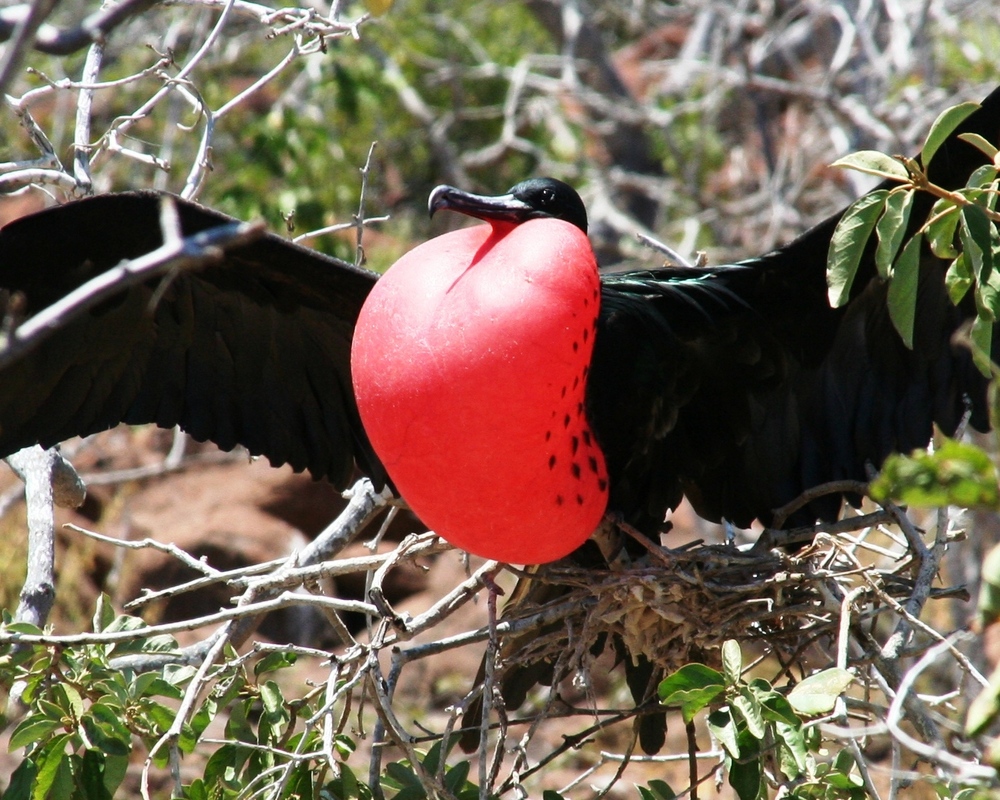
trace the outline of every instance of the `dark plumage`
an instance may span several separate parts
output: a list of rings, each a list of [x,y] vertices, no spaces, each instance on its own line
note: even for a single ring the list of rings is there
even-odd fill
[[[198,440],[212,440],[225,450],[240,444],[277,465],[285,463],[344,487],[357,465],[380,482],[385,476],[361,426],[351,388],[349,359],[354,320],[377,275],[293,244],[274,235],[269,235],[231,251],[218,264],[173,276],[151,315],[148,310],[159,280],[127,290],[61,328],[28,355],[0,371],[0,451],[5,455],[38,441],[50,445],[73,436],[90,434],[121,423],[181,426]],[[14,292],[24,297],[23,315],[29,317],[121,261],[145,254],[160,245],[159,196],[152,192],[99,196],[56,207],[19,220],[0,230],[0,293],[0,312]],[[189,202],[175,201],[185,236],[234,221],[230,218]]]

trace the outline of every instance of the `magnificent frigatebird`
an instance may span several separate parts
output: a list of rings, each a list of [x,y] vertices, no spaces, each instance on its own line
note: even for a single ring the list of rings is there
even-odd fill
[[[862,479],[890,453],[927,444],[934,424],[951,433],[967,412],[975,428],[987,427],[985,380],[952,335],[976,311],[971,297],[954,307],[944,287],[944,262],[923,253],[912,350],[894,331],[869,247],[844,307],[829,307],[825,274],[827,252],[839,214],[779,250],[731,266],[597,274],[584,235],[587,214],[574,190],[546,178],[519,184],[502,198],[482,198],[444,187],[433,193],[430,206],[473,214],[491,223],[434,240],[412,252],[384,278],[269,235],[233,249],[199,269],[131,285],[53,330],[39,345],[0,368],[0,454],[102,430],[121,422],[181,426],[196,438],[247,450],[345,486],[357,466],[378,481],[393,480],[427,521],[469,549],[519,562],[554,558],[578,544],[606,507],[651,536],[684,495],[704,517],[747,525],[815,485],[841,478]],[[161,244],[159,195],[130,193],[83,199],[21,219],[0,230],[0,309],[7,323],[33,316],[123,260],[142,256]],[[985,158],[960,133],[1000,140],[1000,89],[943,144],[929,169],[931,181],[950,189],[960,187]],[[184,236],[232,222],[229,218],[189,202],[174,200]],[[799,511],[791,523],[835,516],[842,498],[828,495]],[[909,232],[928,214],[930,198],[916,196]],[[640,662],[629,681],[641,696],[649,673]],[[453,346],[466,362],[441,363]],[[657,749],[663,733],[643,740],[647,750]],[[433,410],[437,415],[426,430],[416,430]],[[477,374],[477,352],[491,357]],[[527,353],[526,365],[502,371]],[[522,437],[510,420],[528,425]]]
[[[886,314],[886,290],[867,255],[845,306],[833,310],[827,301],[826,258],[836,216],[777,251],[731,266],[630,271],[598,276],[585,238],[586,212],[575,191],[555,180],[525,181],[502,198],[482,198],[447,187],[435,191],[430,205],[475,215],[491,223],[436,238],[409,254],[384,278],[270,235],[234,249],[208,267],[129,287],[53,332],[44,343],[0,371],[0,454],[98,431],[122,422],[179,425],[198,439],[237,446],[344,486],[356,465],[379,481],[396,479],[419,513],[466,548],[520,563],[556,558],[577,546],[607,507],[644,531],[654,532],[685,494],[702,516],[746,526],[814,485],[841,478],[862,479],[890,453],[927,444],[934,424],[950,433],[968,410],[974,427],[986,427],[985,381],[951,335],[974,311],[970,297],[955,308],[944,290],[942,262],[924,254],[913,348],[905,348]],[[156,194],[130,193],[83,199],[21,219],[0,230],[0,286],[27,318],[121,261],[155,249],[161,238]],[[1000,126],[999,90],[947,140],[930,167],[931,180],[957,189],[984,158],[956,136],[967,131],[996,141]],[[186,235],[232,221],[216,212],[177,199],[181,228]],[[818,499],[792,521],[835,516],[841,499]],[[911,227],[924,217],[932,199],[917,196]],[[359,317],[353,382],[349,355]]]

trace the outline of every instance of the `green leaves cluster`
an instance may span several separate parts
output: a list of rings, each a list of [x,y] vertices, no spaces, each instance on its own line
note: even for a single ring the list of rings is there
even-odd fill
[[[442,774],[444,787],[457,800],[479,800],[479,787],[467,780],[471,766],[469,761],[463,761],[451,767],[445,766],[441,769],[442,752],[447,758],[447,749],[442,747],[442,742],[438,741],[420,759],[420,763],[415,765],[406,760],[388,764],[381,782],[383,787],[393,793],[394,800],[431,800],[418,773],[425,775]]]
[[[26,646],[9,648],[0,655],[0,685],[10,686],[17,682],[24,687],[20,698],[29,711],[11,733],[9,751],[25,748],[25,758],[16,769],[4,797],[10,800],[43,800],[47,798],[110,800],[124,779],[134,737],[157,739],[171,724],[175,716],[170,704],[182,697],[182,689],[193,671],[189,668],[172,668],[142,674],[110,668],[110,659],[127,655],[161,653],[177,647],[169,637],[156,636],[112,644],[90,645],[76,649]],[[106,598],[102,597],[94,618],[95,631],[111,633],[138,629],[146,624],[140,618],[115,616]],[[11,624],[9,616],[5,619],[4,632],[38,636],[43,632],[28,624]],[[189,726],[182,735],[181,747],[190,751],[201,731]]]
[[[833,166],[841,166],[880,177],[899,185],[889,188],[881,188],[860,198],[843,215],[832,238],[828,258],[829,301],[835,308],[847,303],[856,274],[870,247],[869,241],[875,233],[874,265],[878,275],[889,282],[888,304],[891,320],[906,346],[912,348],[921,255],[924,242],[936,257],[950,261],[945,283],[952,302],[957,304],[972,290],[977,312],[970,333],[975,363],[984,374],[990,377],[992,329],[1000,313],[1000,263],[997,256],[1000,246],[995,220],[1000,160],[997,148],[976,134],[961,134],[957,137],[977,147],[992,161],[973,172],[964,188],[951,192],[931,184],[926,172],[935,154],[963,121],[979,107],[976,103],[965,103],[943,111],[930,130],[917,161],[865,150],[835,161]],[[938,197],[926,219],[913,231],[910,218],[918,191]]]
[[[722,648],[722,671],[700,664],[685,665],[662,681],[659,687],[659,698],[664,705],[679,707],[685,722],[691,722],[699,712],[708,711],[707,726],[724,750],[729,782],[741,800],[754,800],[767,797],[766,771],[780,778],[791,790],[784,796],[792,798],[846,798],[862,800],[866,795],[863,783],[855,771],[853,758],[846,750],[830,763],[815,758],[820,745],[818,728],[803,725],[803,718],[825,714],[833,709],[837,699],[853,680],[851,672],[834,667],[809,676],[783,695],[766,680],[757,677],[748,681],[742,678],[743,660],[739,643],[729,639]]]
[[[122,792],[128,765],[153,753],[152,766],[164,770],[171,766],[169,749],[155,746],[174,724],[178,705],[197,670],[191,666],[168,666],[142,673],[121,665],[120,657],[165,655],[178,650],[172,637],[143,634],[147,623],[136,617],[115,615],[107,598],[101,596],[93,621],[95,633],[133,632],[134,636],[118,642],[68,647],[20,644],[0,650],[0,689],[23,686],[21,700],[27,711],[11,733],[9,751],[25,753],[3,795],[6,800],[110,800]],[[250,663],[233,652],[213,670],[211,686],[181,730],[177,745],[182,758],[200,752],[199,776],[180,788],[184,800],[222,800],[265,795],[277,798],[331,797],[340,800],[371,800],[373,793],[367,782],[367,762],[359,773],[348,764],[356,743],[343,732],[335,732],[331,746],[338,762],[331,765],[319,718],[327,697],[326,686],[312,688],[302,697],[288,695],[276,673],[297,663],[295,654],[276,650]],[[430,797],[428,776],[436,776],[456,800],[479,798],[479,788],[468,780],[470,765],[467,759],[451,766],[442,763],[447,753],[438,742],[414,763],[405,760],[386,764],[381,780],[386,796],[398,800],[423,800]],[[31,625],[13,623],[7,614],[0,631],[38,637],[43,632]],[[224,744],[204,741],[206,730],[223,728]]]
[[[990,457],[981,449],[973,445],[946,438],[934,451],[916,450],[910,456],[894,454],[885,461],[879,475],[869,486],[870,497],[879,502],[892,501],[903,505],[932,508],[953,505],[969,508],[997,508],[1000,503],[1000,492],[996,469]]]

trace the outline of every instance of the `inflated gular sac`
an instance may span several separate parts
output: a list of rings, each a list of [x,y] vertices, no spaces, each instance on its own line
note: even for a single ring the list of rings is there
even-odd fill
[[[375,449],[403,498],[426,524],[456,546],[482,556],[512,563],[542,563],[566,555],[585,541],[601,519],[607,503],[608,480],[603,456],[586,419],[584,397],[601,294],[597,268],[587,237],[578,227],[556,219],[533,219],[516,226],[502,221],[442,235],[412,250],[391,267],[373,289],[359,316],[352,351],[352,375],[361,417]]]

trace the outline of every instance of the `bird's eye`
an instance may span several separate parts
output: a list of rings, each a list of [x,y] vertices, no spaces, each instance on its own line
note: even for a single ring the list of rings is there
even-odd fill
[[[546,189],[542,191],[542,203],[547,205],[553,202],[555,198],[554,192],[550,189]]]

